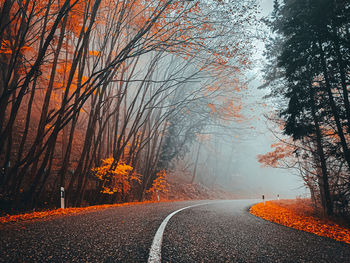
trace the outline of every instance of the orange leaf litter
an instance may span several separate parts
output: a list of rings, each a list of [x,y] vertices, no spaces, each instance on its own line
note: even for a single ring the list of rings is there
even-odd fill
[[[308,232],[321,236],[327,237],[350,244],[350,229],[339,225],[329,219],[316,216],[310,200],[282,200],[280,201],[268,201],[264,203],[258,203],[250,208],[250,213],[263,219],[296,229]]]
[[[94,211],[108,208],[113,207],[117,207],[131,205],[137,205],[151,203],[156,203],[156,201],[145,201],[143,202],[135,202],[116,204],[100,205],[92,206],[77,208],[77,207],[61,209],[62,208],[51,210],[38,212],[24,213],[26,214],[10,215],[0,217],[0,224],[6,224],[4,223],[23,221],[44,218],[54,216],[74,214],[81,213],[87,211]],[[161,201],[164,202],[172,202],[176,200],[172,200],[170,201]]]

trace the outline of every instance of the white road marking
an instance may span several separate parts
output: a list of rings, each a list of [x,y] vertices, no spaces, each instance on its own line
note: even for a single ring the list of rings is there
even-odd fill
[[[171,217],[178,213],[179,212],[186,209],[198,206],[210,204],[211,203],[205,203],[201,204],[198,204],[190,206],[185,207],[175,211],[168,215],[161,224],[156,233],[153,240],[149,255],[148,262],[149,263],[161,263],[161,247],[163,238],[163,234],[166,226]]]

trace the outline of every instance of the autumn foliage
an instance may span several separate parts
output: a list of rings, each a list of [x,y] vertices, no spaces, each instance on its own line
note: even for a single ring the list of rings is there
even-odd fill
[[[289,161],[287,160],[293,158],[293,153],[296,149],[296,147],[293,147],[292,144],[282,143],[284,142],[279,142],[271,145],[271,148],[274,150],[263,155],[259,155],[257,156],[258,162],[262,164],[265,167],[283,167],[285,162]]]
[[[119,204],[111,204],[91,206],[78,208],[72,208],[60,209],[62,208],[57,209],[44,211],[27,213],[15,215],[9,215],[1,217],[0,218],[0,224],[4,224],[12,222],[28,221],[31,220],[44,218],[63,215],[71,215],[86,212],[91,212],[100,210],[113,207],[118,207],[132,205],[138,205],[143,204],[154,203],[154,201],[145,201],[141,202],[135,202],[129,203],[127,202]]]
[[[98,179],[102,181],[102,189],[103,187],[102,193],[110,194],[117,193],[126,193],[130,191],[131,187],[131,183],[135,181],[140,182],[139,176],[133,172],[133,167],[130,166],[121,161],[116,164],[113,158],[102,159],[102,165],[98,167],[93,168],[92,170],[96,175]]]
[[[250,208],[250,213],[267,220],[286,226],[315,234],[321,236],[327,237],[350,244],[350,229],[338,224],[331,220],[318,216],[310,200],[292,200],[270,201],[263,203],[258,203]]]
[[[235,1],[188,1],[158,0],[154,1],[128,0],[117,1],[111,0],[28,0],[24,1],[0,0],[0,7],[0,161],[0,203],[9,210],[20,210],[59,205],[59,187],[66,189],[66,206],[76,206],[115,202],[122,200],[142,200],[148,190],[162,185],[162,170],[167,170],[171,161],[182,156],[194,139],[178,142],[173,153],[167,144],[167,138],[173,138],[172,129],[183,132],[176,137],[196,138],[194,134],[221,117],[227,122],[240,117],[240,102],[235,93],[240,92],[240,73],[249,68],[252,42],[245,29],[254,18],[256,9],[255,0]]]
[[[156,174],[156,178],[153,182],[152,186],[145,192],[151,194],[152,198],[155,199],[156,199],[156,195],[160,193],[166,193],[168,192],[169,184],[166,179],[166,175],[167,175],[165,170],[162,170]]]

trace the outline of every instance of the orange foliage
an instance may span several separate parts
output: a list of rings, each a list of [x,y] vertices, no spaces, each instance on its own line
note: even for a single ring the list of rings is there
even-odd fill
[[[225,100],[224,100],[221,108],[220,111],[221,114],[224,119],[231,119],[233,118],[237,120],[243,120],[244,118],[244,116],[240,113],[242,109],[242,105],[241,105],[240,101],[237,102],[229,98],[225,98]]]
[[[338,143],[339,141],[340,143],[340,139],[339,136],[336,131],[332,128],[322,127],[321,128],[322,135],[329,138],[329,140],[333,140],[333,141]],[[346,135],[347,134],[346,129],[344,126],[343,131]]]
[[[293,153],[295,150],[295,148],[282,142],[271,144],[271,148],[274,148],[274,151],[266,153],[266,154],[257,156],[259,163],[260,163],[264,166],[268,167],[268,166],[272,167],[276,167],[280,166],[281,161],[283,161],[287,158],[293,157]]]
[[[74,207],[72,208],[60,209],[62,208],[52,210],[37,212],[28,213],[15,215],[9,215],[1,217],[0,218],[0,224],[4,224],[12,222],[26,221],[36,219],[51,217],[53,216],[66,215],[76,214],[84,212],[91,212],[108,208],[114,207],[118,207],[132,205],[137,205],[151,203],[155,203],[155,201],[145,201],[141,202],[132,202],[119,204],[101,205],[92,206],[79,208]],[[174,201],[176,200],[171,200]]]
[[[101,55],[99,51],[91,50],[89,50],[89,55],[92,56],[97,56]]]
[[[109,158],[102,160],[103,164],[101,166],[91,169],[102,182],[103,180],[103,186],[102,184],[103,189],[102,193],[113,194],[119,192],[125,194],[131,190],[131,184],[133,181],[140,182],[139,175],[132,172],[134,168],[130,166],[121,161],[115,164],[113,158]]]
[[[159,192],[168,192],[169,185],[166,180],[166,172],[167,171],[163,170],[159,172],[158,172],[156,176],[158,177],[153,181],[152,187],[148,190],[147,189],[147,193],[151,193],[154,194],[158,191]]]
[[[212,112],[213,113],[217,112],[216,111],[215,105],[211,103],[209,103],[208,106],[210,108]]]
[[[315,213],[310,200],[283,200],[279,201],[269,201],[264,204],[262,202],[251,207],[250,213],[254,215],[262,218],[285,226],[315,234],[321,236],[327,237],[350,244],[350,229],[339,225],[329,219],[318,217]]]

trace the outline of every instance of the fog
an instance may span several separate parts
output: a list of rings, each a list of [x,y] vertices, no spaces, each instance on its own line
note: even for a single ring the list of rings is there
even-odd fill
[[[210,139],[204,141],[201,147],[196,175],[196,180],[208,186],[219,186],[237,195],[237,197],[252,198],[259,198],[263,194],[269,198],[274,198],[278,194],[283,198],[293,198],[307,193],[302,180],[293,170],[263,167],[257,160],[257,155],[266,153],[271,151],[271,144],[276,143],[277,140],[267,127],[266,120],[262,115],[268,110],[263,105],[263,97],[265,93],[257,89],[260,83],[258,78],[250,83],[248,91],[244,99],[243,105],[247,107],[244,111],[247,121],[242,123],[233,123],[231,129],[216,128],[211,130],[211,134]],[[194,164],[199,144],[195,144],[190,155]]]
[[[200,149],[195,180],[210,187],[219,186],[237,195],[237,197],[252,198],[258,198],[264,195],[268,198],[276,198],[277,194],[282,198],[292,198],[300,195],[305,196],[307,192],[302,180],[295,171],[286,169],[270,168],[263,167],[257,160],[257,155],[266,153],[272,150],[270,145],[278,141],[267,127],[267,121],[264,117],[264,114],[274,109],[269,106],[269,101],[263,98],[269,91],[257,89],[263,82],[261,70],[264,62],[262,52],[263,54],[264,45],[263,41],[257,40],[255,44],[256,48],[254,57],[255,63],[252,71],[246,74],[245,79],[248,80],[247,88],[241,96],[242,102],[242,111],[245,121],[231,123],[229,128],[218,127],[214,128],[207,128],[206,132],[210,133],[210,139],[204,140]],[[273,0],[261,0],[261,15],[264,16],[268,14],[272,11]],[[192,164],[190,169],[194,169],[196,156],[198,149],[198,143],[194,143],[188,158],[191,159]]]

